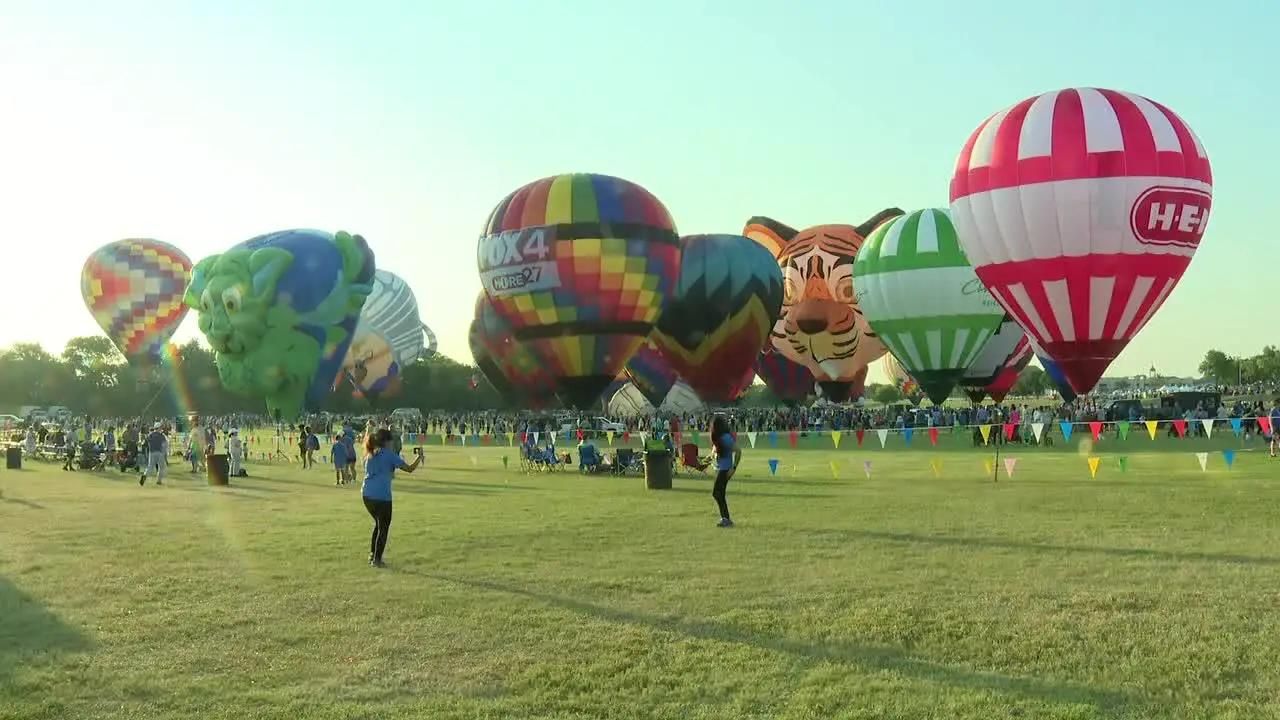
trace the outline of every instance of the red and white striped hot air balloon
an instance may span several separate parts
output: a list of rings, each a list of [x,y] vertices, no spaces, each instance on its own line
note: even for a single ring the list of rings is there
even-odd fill
[[[1205,231],[1213,196],[1210,164],[1203,146],[1183,119],[1164,106],[1134,94],[1091,88],[1073,88],[1037,95],[991,116],[974,131],[960,152],[950,190],[952,216],[967,255],[993,296],[1061,367],[1072,387],[1081,395],[1091,391],[1110,363],[1151,318],[1183,274]]]

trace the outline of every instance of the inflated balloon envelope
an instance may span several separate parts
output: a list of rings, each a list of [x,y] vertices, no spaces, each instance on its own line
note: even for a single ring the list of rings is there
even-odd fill
[[[692,387],[705,402],[733,402],[754,379],[754,360],[766,343],[782,304],[782,273],[772,253],[746,236],[726,235],[694,235],[683,238],[680,277],[674,296],[659,321],[653,339],[662,354],[684,381]]]
[[[566,404],[581,409],[590,408],[654,329],[678,278],[680,251],[674,223],[664,205],[644,188],[625,180],[597,174],[567,174],[540,179],[511,193],[492,211],[478,244],[478,265],[484,289],[519,341],[528,345],[555,378],[557,393]]]
[[[1028,98],[991,116],[972,133],[959,154],[950,190],[952,215],[967,255],[990,292],[1059,367],[1076,393],[1089,393],[1114,359],[1162,305],[1186,269],[1205,232],[1212,202],[1212,173],[1206,151],[1189,126],[1167,107],[1135,94],[1092,88],[1071,88]]]
[[[679,374],[668,359],[658,349],[654,343],[657,334],[656,330],[646,342],[641,345],[625,365],[624,375],[644,396],[655,408],[660,406],[679,378]]]
[[[514,338],[510,327],[498,313],[483,290],[477,298],[474,317],[469,334],[469,344],[478,367],[501,397],[513,404],[530,409],[542,409],[554,404],[553,377],[527,346]]]
[[[340,232],[335,235],[320,230],[288,230],[256,237],[197,263],[183,302],[198,313],[199,327],[215,352],[220,379],[226,389],[239,394],[264,398],[269,411],[278,418],[293,419],[305,408],[315,408],[332,390],[333,380],[347,352],[358,317],[370,290],[375,269],[373,253],[361,236]]]
[[[191,262],[183,252],[170,244],[150,239],[126,239],[103,246],[90,255],[82,268],[81,289],[85,304],[106,335],[126,359],[136,365],[152,364],[158,359],[165,344],[180,325],[188,310],[183,299],[191,273]]]
[[[420,320],[416,298],[406,282],[398,276],[386,270],[378,270],[374,276],[371,292],[362,309],[352,341],[342,366],[342,371],[354,387],[367,397],[395,394],[399,388],[401,374],[405,368],[423,356],[426,350],[424,342],[425,327]]]
[[[852,276],[852,266],[866,236],[884,222],[903,213],[898,208],[888,208],[859,225],[823,225],[797,230],[768,217],[752,217],[746,224],[743,235],[763,245],[775,255],[784,275],[784,302],[771,334],[772,347],[784,356],[809,368],[829,399],[838,402],[849,399],[856,376],[887,351],[862,316]]]

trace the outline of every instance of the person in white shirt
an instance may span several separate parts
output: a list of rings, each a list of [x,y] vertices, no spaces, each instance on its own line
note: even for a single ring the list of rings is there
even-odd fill
[[[237,429],[231,429],[228,440],[229,472],[230,476],[235,477],[239,476],[243,459],[243,446]]]

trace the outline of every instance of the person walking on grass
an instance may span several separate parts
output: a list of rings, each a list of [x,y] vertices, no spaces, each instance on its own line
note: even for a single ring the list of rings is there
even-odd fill
[[[169,442],[162,429],[161,423],[156,422],[145,440],[147,462],[139,481],[140,486],[144,486],[148,473],[155,476],[157,485],[162,485],[166,469],[169,450]]]
[[[362,486],[362,497],[365,508],[374,521],[370,543],[369,564],[374,567],[384,568],[383,556],[387,542],[392,518],[392,483],[395,470],[414,472],[423,460],[421,448],[415,449],[416,459],[408,465],[395,450],[391,431],[384,428],[371,433],[367,438],[365,448],[367,455],[365,477]]]
[[[229,465],[229,475],[233,477],[239,477],[242,470],[242,464],[244,455],[243,444],[237,430],[233,428],[229,434],[227,442]]]
[[[335,438],[331,448],[331,460],[335,475],[335,486],[341,486],[347,482],[347,447],[342,437],[339,436]]]
[[[741,452],[738,448],[724,416],[717,415],[713,418],[710,432],[715,450],[717,473],[714,483],[712,495],[716,502],[721,516],[718,527],[729,528],[733,526],[726,498],[727,484],[736,471],[741,458]]]

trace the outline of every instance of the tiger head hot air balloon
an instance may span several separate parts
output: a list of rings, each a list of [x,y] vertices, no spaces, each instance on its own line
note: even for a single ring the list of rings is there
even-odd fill
[[[108,338],[131,363],[145,365],[153,363],[160,357],[162,349],[184,319],[188,309],[182,300],[190,279],[192,263],[183,252],[164,242],[148,239],[127,239],[105,245],[90,255],[82,268],[81,289],[85,304]]]
[[[853,271],[861,305],[867,322],[935,404],[942,404],[965,371],[999,327],[1004,313],[981,283],[960,246],[954,227],[945,210],[924,209],[891,219],[879,226],[867,239],[858,254]]]
[[[514,338],[509,325],[497,311],[488,296],[482,291],[476,300],[474,317],[469,331],[469,343],[477,366],[499,395],[512,404],[533,409],[545,408],[553,403],[554,395],[553,379],[546,369],[524,344]]]
[[[625,180],[597,174],[564,174],[535,181],[511,193],[493,210],[478,244],[478,263],[483,286],[501,315],[509,322],[517,340],[527,344],[553,375],[558,395],[567,404],[583,410],[591,406],[652,332],[678,279],[680,251],[674,223],[664,205],[645,189]]]
[[[644,396],[655,407],[659,407],[679,378],[679,376],[668,360],[654,345],[652,340],[645,342],[632,356],[625,366],[624,375]]]
[[[375,270],[373,253],[362,236],[313,230],[287,230],[252,238],[220,254],[205,258],[196,264],[183,302],[197,312],[201,331],[215,352],[220,379],[227,390],[243,395],[265,398],[268,411],[278,418],[293,419],[305,408],[314,408],[332,391],[333,381],[349,348],[357,320],[370,290]]]
[[[1168,108],[1135,94],[1091,88],[1072,88],[1031,97],[991,116],[974,131],[960,151],[950,189],[952,216],[969,259],[994,297],[1054,361],[1077,393],[1088,393],[1117,355],[1159,309],[1187,267],[1206,230],[1212,198],[1212,174],[1206,151],[1188,125]]]
[[[425,326],[421,323],[416,298],[406,282],[398,276],[386,270],[377,270],[374,276],[372,290],[363,307],[352,342],[342,366],[342,372],[365,397],[375,397],[394,394],[399,390],[402,370],[426,354],[424,335]]]
[[[678,374],[706,402],[730,402],[737,399],[754,379],[754,360],[767,341],[782,304],[782,274],[777,262],[768,249],[746,237],[735,235],[693,235],[682,239],[681,269],[677,288],[653,335],[654,342]]]
[[[821,225],[798,231],[769,218],[755,217],[748,221],[743,234],[770,249],[776,256],[784,277],[783,306],[771,333],[773,347],[788,358],[809,368],[829,399],[838,402],[848,398],[850,385],[856,375],[885,353],[885,347],[863,318],[854,284],[852,269],[856,256],[866,236],[884,221],[902,214],[901,210],[894,208],[882,211],[860,225]]]

